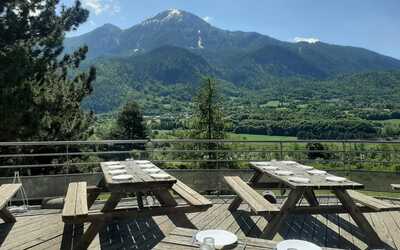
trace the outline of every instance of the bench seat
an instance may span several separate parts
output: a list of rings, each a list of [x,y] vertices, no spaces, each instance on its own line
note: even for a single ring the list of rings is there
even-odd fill
[[[353,190],[347,190],[348,193],[351,198],[355,201],[377,212],[386,211],[395,211],[400,210],[400,206],[392,204],[382,200],[369,196]]]
[[[80,221],[83,218],[88,216],[87,190],[87,182],[74,182],[69,184],[66,196],[64,201],[64,205],[62,213],[62,218],[65,223],[72,223]]]
[[[260,194],[252,188],[238,176],[225,176],[224,178],[227,183],[240,198],[247,203],[248,203],[252,211],[257,215],[262,214],[266,214],[270,213],[279,212],[280,210],[278,206],[269,202]]]
[[[172,187],[172,190],[175,192],[184,199],[187,203],[191,205],[191,206],[208,208],[212,206],[212,202],[186,185],[182,182],[178,180],[177,181]]]
[[[9,212],[6,206],[7,204],[11,199],[18,191],[22,186],[22,184],[18,183],[14,184],[4,184],[0,186],[0,218],[1,218],[7,223],[12,223],[16,221],[14,216]]]

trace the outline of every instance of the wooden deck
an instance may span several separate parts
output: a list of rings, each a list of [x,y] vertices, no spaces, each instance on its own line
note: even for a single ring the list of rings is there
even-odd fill
[[[83,231],[82,227],[73,228],[69,226],[65,226],[61,219],[61,210],[32,210],[23,214],[16,214],[17,222],[13,224],[0,223],[0,249],[70,249],[75,239]],[[363,236],[347,214],[333,215],[294,215],[289,217],[282,228],[274,239],[278,241],[284,239],[302,239],[310,241],[322,246],[349,249],[367,249]],[[172,222],[165,215],[153,218],[132,220],[108,225],[95,239],[89,249],[151,249],[175,228]],[[192,222],[199,229],[215,228],[228,230],[239,236],[259,237],[267,222],[263,217],[249,215],[250,208],[245,204],[240,207],[241,210],[232,214],[227,209],[232,199],[212,199],[215,205],[206,212],[192,214],[188,215]],[[400,212],[383,212],[367,214],[368,219],[386,244],[386,249],[400,249]],[[337,204],[336,199],[326,198],[330,203]]]

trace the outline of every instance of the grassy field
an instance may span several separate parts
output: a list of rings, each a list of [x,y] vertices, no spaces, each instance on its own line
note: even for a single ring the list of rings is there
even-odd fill
[[[294,141],[298,139],[296,137],[278,136],[261,135],[247,134],[240,134],[228,133],[229,139],[240,140],[259,141]]]
[[[400,125],[400,119],[391,119],[382,121],[384,123],[398,125]]]

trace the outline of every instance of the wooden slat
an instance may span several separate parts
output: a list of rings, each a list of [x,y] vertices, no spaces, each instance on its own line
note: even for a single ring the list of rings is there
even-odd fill
[[[389,203],[384,201],[361,193],[353,190],[349,190],[347,191],[351,198],[357,202],[370,208],[375,210],[376,211],[380,211],[385,210],[385,211],[393,209],[393,210],[398,209],[400,209],[400,207]]]
[[[0,186],[0,209],[7,205],[8,201],[12,198],[21,187],[23,185],[19,184],[4,184]]]
[[[87,199],[86,182],[75,182],[69,184],[65,200],[62,214],[63,220],[70,220],[79,217],[86,216],[88,213]]]
[[[178,182],[173,185],[172,190],[174,191],[178,194],[190,204],[194,206],[211,206],[212,202],[186,185],[182,182],[180,181],[176,181]]]
[[[267,200],[254,190],[238,176],[230,176],[228,177],[224,177],[229,186],[237,193],[240,198],[248,203],[252,209],[256,214],[260,213],[273,212],[278,212],[279,208],[275,205],[267,201]]]

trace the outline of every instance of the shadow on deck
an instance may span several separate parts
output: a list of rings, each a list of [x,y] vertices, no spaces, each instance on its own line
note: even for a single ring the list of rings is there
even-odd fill
[[[0,249],[71,249],[83,231],[83,226],[65,226],[61,219],[60,210],[32,210],[17,217],[17,222],[13,224],[0,223]],[[274,240],[279,241],[283,239],[301,239],[313,242],[321,246],[346,249],[367,249],[365,239],[348,214],[332,215],[297,215],[289,216]],[[176,227],[166,216],[157,216],[159,217],[137,219],[110,224],[100,233],[92,243],[89,249],[151,249]],[[267,223],[266,218],[251,215],[246,204],[242,205],[239,211],[232,213],[227,210],[230,200],[214,199],[215,205],[206,212],[190,214],[188,216],[193,224],[200,230],[205,229],[222,229],[230,231],[241,237],[245,236],[258,238]],[[400,249],[400,212],[385,212],[366,214],[368,219],[386,245],[386,249]]]

